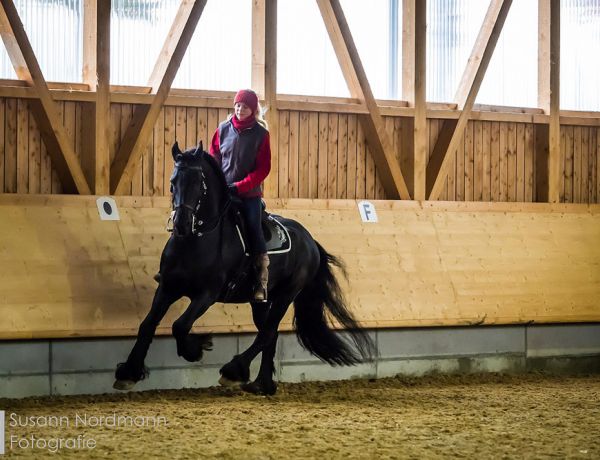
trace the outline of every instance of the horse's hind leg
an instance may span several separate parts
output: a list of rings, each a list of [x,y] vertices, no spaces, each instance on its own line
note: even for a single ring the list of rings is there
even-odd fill
[[[261,370],[257,378],[252,384],[244,385],[242,388],[247,391],[264,394],[273,394],[276,388],[272,377],[273,361],[278,333],[277,330],[280,322],[285,314],[295,295],[290,295],[288,290],[288,294],[272,295],[272,304],[267,314],[263,324],[251,346],[241,354],[236,356],[228,363],[221,368],[220,372],[227,380],[236,381],[241,381],[248,380],[249,375],[240,375],[239,372],[243,369],[247,371],[254,358],[262,351],[263,353],[263,360],[261,363]]]
[[[142,322],[139,327],[137,338],[134,346],[128,357],[126,362],[119,364],[115,372],[116,381],[113,385],[115,389],[124,390],[128,390],[132,388],[137,381],[144,379],[147,373],[144,365],[144,361],[153,338],[157,327],[172,303],[176,301],[179,297],[178,295],[165,291],[161,285],[156,290],[151,309]]]
[[[245,383],[249,380],[250,372],[250,362],[240,359],[236,356],[220,370],[222,375],[219,380],[219,383],[224,386],[237,386],[241,383]],[[261,331],[265,324],[270,307],[270,303],[260,302],[251,302],[253,321],[258,331]]]
[[[172,331],[177,343],[177,351],[178,355],[191,362],[199,361],[203,355],[203,351],[212,349],[212,342],[210,334],[190,334],[190,331],[195,321],[206,312],[207,309],[214,303],[213,296],[206,293],[202,295],[194,298],[186,310],[174,323],[172,327]]]

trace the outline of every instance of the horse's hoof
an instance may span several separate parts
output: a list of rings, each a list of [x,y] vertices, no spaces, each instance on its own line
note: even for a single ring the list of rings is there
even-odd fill
[[[258,395],[264,395],[271,396],[275,394],[277,390],[277,386],[274,381],[269,384],[265,385],[260,384],[256,382],[252,382],[241,384],[241,389],[246,392]]]
[[[218,383],[222,386],[230,388],[235,387],[240,387],[240,385],[244,382],[234,381],[229,379],[223,376],[221,376],[218,381]]]
[[[136,384],[136,382],[132,380],[115,380],[114,385],[113,383],[113,388],[118,390],[125,391],[131,390]]]

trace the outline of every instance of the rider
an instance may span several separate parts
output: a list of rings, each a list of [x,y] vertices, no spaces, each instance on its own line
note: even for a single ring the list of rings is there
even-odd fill
[[[220,124],[214,134],[210,147],[210,153],[222,168],[231,194],[240,197],[242,204],[241,208],[245,220],[258,279],[254,294],[254,301],[267,301],[268,271],[269,259],[261,226],[261,211],[262,183],[270,172],[271,164],[270,138],[266,123],[262,118],[257,94],[249,89],[241,89],[234,97],[234,114]]]

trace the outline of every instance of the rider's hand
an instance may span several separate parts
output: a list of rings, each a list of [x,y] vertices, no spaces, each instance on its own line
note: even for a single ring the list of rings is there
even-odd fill
[[[238,190],[236,185],[234,184],[229,184],[228,186],[228,190],[231,195],[233,196],[237,196],[238,194]]]

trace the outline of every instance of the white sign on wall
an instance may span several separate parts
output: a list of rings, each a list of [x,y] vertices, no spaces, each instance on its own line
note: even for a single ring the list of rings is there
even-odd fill
[[[358,201],[358,207],[361,218],[363,222],[374,223],[378,222],[378,219],[375,207],[371,202],[367,201]]]
[[[110,197],[100,197],[96,200],[99,214],[101,220],[120,220],[119,212],[116,203],[114,199]]]

